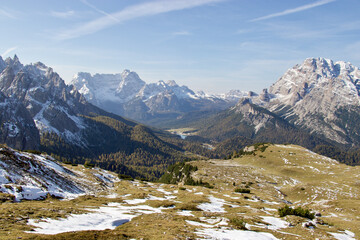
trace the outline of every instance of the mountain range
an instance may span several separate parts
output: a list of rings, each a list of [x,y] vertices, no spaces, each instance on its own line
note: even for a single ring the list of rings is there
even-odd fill
[[[249,144],[258,142],[295,143],[351,164],[359,164],[358,151],[360,141],[359,130],[357,126],[360,121],[359,109],[360,101],[360,72],[358,68],[349,63],[321,58],[310,58],[290,69],[268,89],[259,94],[234,90],[222,95],[212,95],[201,92],[196,93],[185,86],[180,86],[174,81],[146,83],[134,72],[127,70],[120,74],[100,74],[78,73],[72,81],[72,85],[67,85],[51,68],[40,62],[23,66],[15,54],[14,58],[0,59],[0,106],[2,110],[0,140],[12,147],[20,149],[38,149],[74,163],[95,162],[105,168],[132,175],[149,176],[160,176],[169,164],[181,159],[186,159],[185,151],[208,157],[223,157]],[[133,118],[137,121],[166,129],[175,126],[192,130],[186,141],[178,137],[157,129],[145,126],[116,114]],[[146,174],[136,173],[135,168]]]
[[[254,142],[295,143],[311,149],[320,146],[332,146],[346,151],[358,149],[360,144],[358,124],[360,120],[359,110],[360,104],[360,72],[358,68],[349,63],[340,61],[336,62],[322,58],[310,58],[290,69],[276,82],[269,89],[264,89],[262,93],[258,94],[251,92],[245,97],[241,98],[236,105],[225,110],[209,115],[203,119],[186,120],[186,127],[192,128],[196,135],[213,140],[217,142],[227,140],[230,145],[237,145],[233,143],[239,141],[239,146],[244,147],[241,143],[245,138]],[[357,157],[351,161],[359,161]],[[230,144],[229,139],[234,139]]]
[[[290,69],[268,89],[259,94],[253,92],[231,91],[227,94],[217,95],[211,95],[203,93],[196,93],[185,86],[180,87],[173,81],[146,84],[136,73],[126,70],[121,74],[100,74],[78,73],[71,82],[85,97],[90,102],[109,111],[152,125],[164,127],[171,127],[175,120],[176,126],[199,127],[194,122],[199,119],[196,115],[209,113],[216,118],[208,127],[204,122],[209,122],[208,118],[200,118],[202,128],[212,129],[219,134],[211,134],[213,140],[223,140],[238,133],[234,131],[221,137],[220,124],[224,122],[226,117],[222,115],[243,114],[244,118],[241,123],[246,129],[247,133],[240,131],[240,134],[253,138],[274,123],[274,119],[306,133],[335,145],[350,148],[356,148],[360,142],[360,134],[357,124],[360,119],[358,112],[360,103],[360,72],[358,68],[347,62],[340,61],[336,62],[323,58],[308,58],[301,64],[297,65]],[[260,116],[258,111],[254,111],[254,104],[259,109],[264,109],[268,111]],[[241,122],[237,121],[227,124],[227,128],[232,128]],[[209,131],[204,131],[209,135]]]
[[[15,54],[14,58],[8,58],[4,61],[0,58],[0,107],[2,111],[0,115],[1,124],[0,141],[18,149],[35,149],[50,153],[60,158],[64,161],[71,161],[82,164],[86,161],[94,161],[101,162],[103,153],[108,155],[102,164],[102,167],[121,172],[136,175],[124,165],[140,165],[151,168],[152,175],[158,175],[176,158],[182,159],[182,153],[181,149],[160,139],[152,129],[103,110],[89,103],[72,85],[68,86],[54,70],[39,62],[23,66]],[[107,154],[116,154],[113,158]],[[156,169],[155,165],[163,166]],[[151,163],[144,164],[151,159]]]
[[[186,113],[191,112],[207,110],[222,110],[235,104],[239,99],[248,93],[237,90],[233,90],[225,94],[213,95],[202,92],[195,92],[185,86],[179,86],[175,81],[171,80],[165,82],[161,80],[156,83],[147,83],[140,78],[137,73],[125,70],[120,74],[99,74],[91,75],[90,73],[80,72],[73,77],[71,84],[91,103],[110,112],[148,124],[159,126],[165,121],[175,119]]]

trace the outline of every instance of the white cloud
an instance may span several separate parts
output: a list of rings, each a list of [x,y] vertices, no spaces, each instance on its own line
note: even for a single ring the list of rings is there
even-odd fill
[[[17,47],[13,47],[5,50],[1,55],[2,57],[6,57],[8,54],[16,50],[18,47],[16,46]]]
[[[0,16],[3,16],[9,18],[16,19],[16,17],[11,13],[9,13],[11,12],[5,9],[1,9],[0,7]]]
[[[287,15],[303,11],[320,6],[336,1],[337,0],[321,0],[313,3],[301,6],[296,8],[290,9],[285,10],[281,12],[271,14],[261,17],[250,20],[250,22],[252,22],[264,20],[273,18]]]
[[[173,35],[178,36],[186,36],[191,35],[191,33],[187,31],[177,31],[179,32],[174,32]]]
[[[63,19],[69,18],[75,16],[75,11],[71,10],[63,12],[52,11],[51,13],[51,16],[59,18],[65,18]]]
[[[130,6],[120,11],[111,14],[107,14],[103,17],[98,18],[94,20],[80,25],[71,29],[66,30],[59,33],[56,38],[60,40],[72,39],[97,32],[103,29],[132,19],[149,16],[153,16],[158,14],[192,8],[200,6],[207,4],[225,1],[225,0],[161,0],[149,2]]]

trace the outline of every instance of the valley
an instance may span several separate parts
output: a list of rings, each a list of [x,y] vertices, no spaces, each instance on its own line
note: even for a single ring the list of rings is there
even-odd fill
[[[360,43],[359,0],[244,1],[234,0],[97,0],[33,1],[2,1],[0,8],[1,35],[0,42],[0,240],[206,240],[360,240]]]

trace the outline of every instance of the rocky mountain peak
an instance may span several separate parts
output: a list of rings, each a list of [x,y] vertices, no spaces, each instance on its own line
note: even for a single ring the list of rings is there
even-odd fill
[[[12,58],[10,57],[6,58],[5,63],[6,67],[11,68],[14,73],[17,73],[21,68],[22,70],[23,66],[19,60],[20,59],[16,56],[18,55],[14,55],[14,57]]]
[[[1,56],[0,57],[0,72],[4,70],[6,68],[6,64],[4,60],[3,60]]]
[[[118,86],[116,90],[116,96],[118,97],[123,101],[127,101],[133,98],[141,89],[146,83],[142,80],[140,78],[137,73],[133,72],[129,70],[124,70],[124,71],[121,75],[122,79]]]
[[[131,82],[144,83],[145,85],[145,82],[144,81],[140,79],[139,75],[135,72],[125,69],[121,75],[121,80],[119,88],[122,85],[127,84]]]
[[[292,68],[286,71],[282,77],[270,87],[268,91],[264,90],[260,95],[249,96],[252,103],[265,108],[277,114],[291,123],[323,136],[328,139],[343,144],[359,141],[354,134],[349,134],[356,137],[350,140],[347,136],[350,128],[349,120],[344,115],[350,115],[356,118],[358,110],[354,111],[360,106],[360,70],[349,62],[339,61],[335,62],[329,59],[323,58],[308,58],[301,64],[296,65]],[[356,132],[358,127],[354,125],[351,131]]]
[[[290,69],[275,83],[269,88],[269,93],[276,96],[275,98],[280,100],[287,105],[293,105],[302,100],[307,95],[311,93],[321,94],[317,96],[329,95],[328,97],[332,99],[336,98],[339,103],[343,105],[350,104],[354,102],[360,103],[359,102],[360,91],[359,93],[360,85],[359,81],[360,75],[360,70],[351,64],[343,61],[335,62],[331,60],[323,58],[307,58],[301,65],[297,65]]]
[[[171,87],[175,87],[179,85],[173,80],[168,80],[166,83],[167,85]]]

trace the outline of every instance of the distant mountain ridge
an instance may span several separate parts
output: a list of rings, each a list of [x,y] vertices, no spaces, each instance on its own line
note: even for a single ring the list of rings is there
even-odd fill
[[[1,70],[0,74],[0,118],[1,122],[0,141],[18,149],[36,149],[56,155],[64,161],[72,161],[78,163],[89,161],[98,162],[102,167],[113,171],[140,176],[149,170],[155,172],[152,176],[160,174],[168,165],[179,159],[184,158],[181,149],[160,139],[154,131],[133,121],[125,119],[119,116],[105,111],[89,103],[72,85],[68,86],[54,70],[39,62],[23,66],[16,55],[12,58],[8,58],[4,61],[0,59]],[[124,165],[131,165],[142,166],[142,174]],[[126,92],[129,87],[126,83],[121,86]],[[102,157],[104,154],[115,154],[112,156]],[[151,168],[155,165],[159,165],[156,170]]]
[[[215,109],[224,109],[236,103],[239,99],[248,93],[234,90],[226,94],[216,95],[212,95],[201,92],[196,93],[187,87],[178,85],[175,81],[171,80],[165,82],[161,80],[156,83],[147,83],[141,79],[136,73],[129,70],[125,70],[120,74],[97,74],[93,75],[84,72],[76,74],[71,83],[90,102],[108,111],[146,123],[153,123],[159,120],[171,119],[179,117],[188,112]]]

